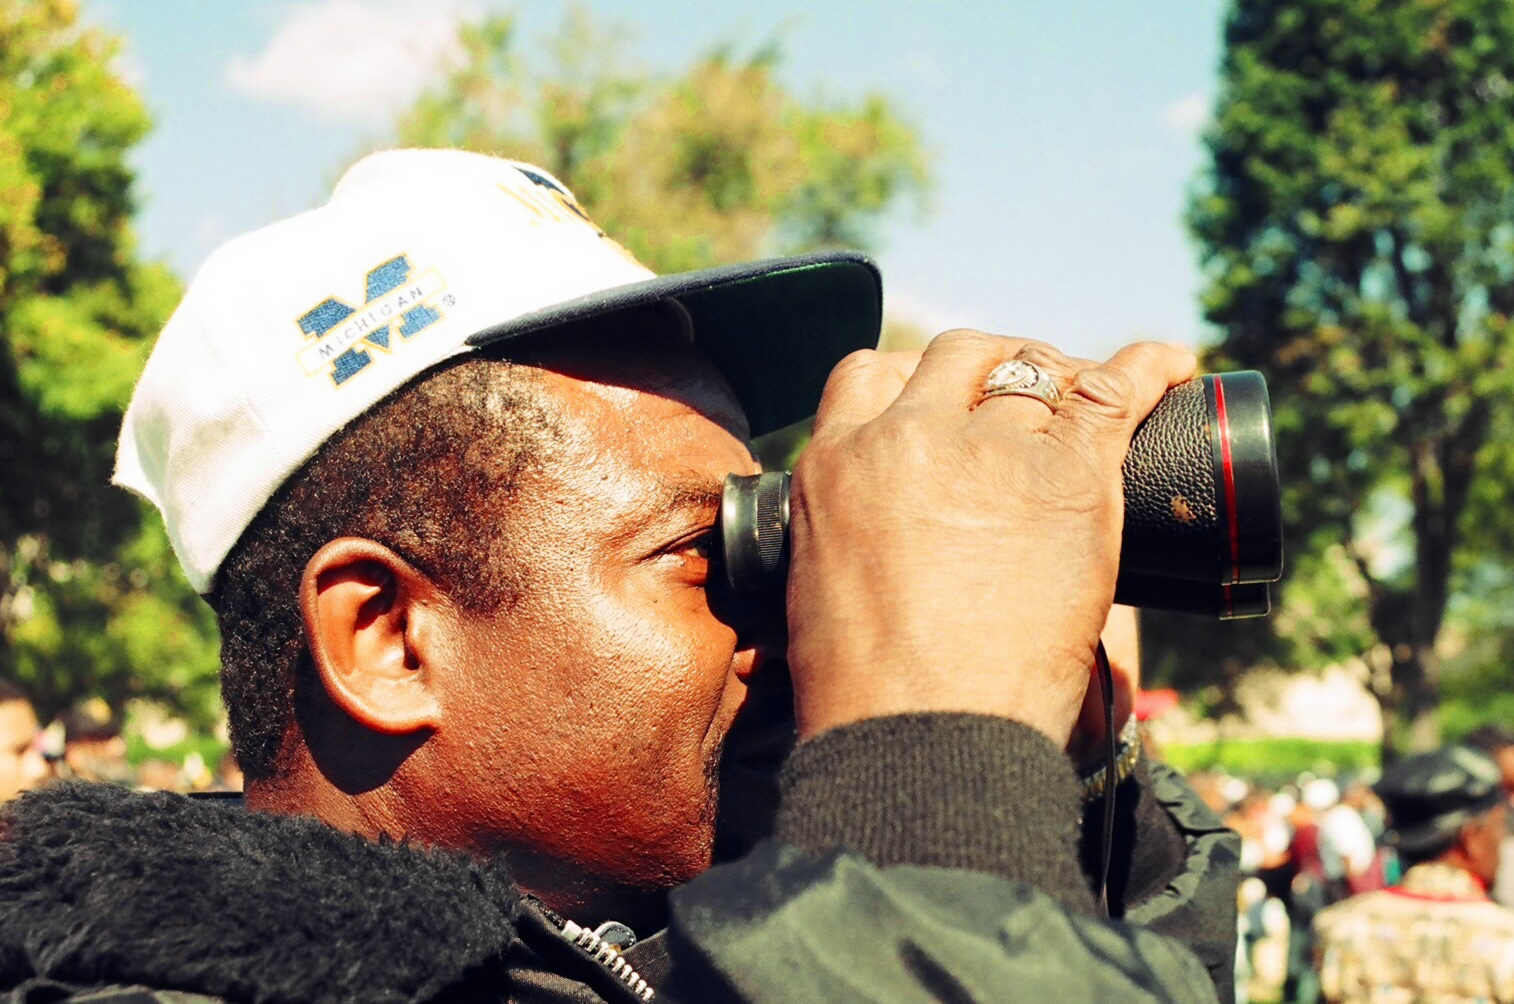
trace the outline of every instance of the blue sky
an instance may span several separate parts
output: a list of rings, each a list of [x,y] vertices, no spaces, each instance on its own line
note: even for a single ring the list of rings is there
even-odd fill
[[[1223,6],[1219,0],[924,2],[893,0],[725,5],[664,0],[589,0],[581,5],[599,23],[623,23],[631,32],[625,61],[652,71],[677,72],[697,53],[726,41],[748,49],[775,35],[783,44],[783,79],[800,95],[848,99],[880,91],[918,128],[933,159],[936,188],[927,214],[900,213],[885,223],[877,248],[890,313],[928,327],[966,326],[1046,339],[1078,354],[1101,357],[1132,337],[1151,337],[1196,344],[1202,339],[1195,252],[1180,222],[1185,192],[1202,162],[1198,133],[1215,89]],[[136,156],[142,209],[138,228],[144,251],[190,276],[208,251],[232,235],[319,203],[352,154],[383,138],[387,121],[445,53],[456,20],[489,9],[515,10],[526,43],[542,41],[562,19],[566,5],[558,0],[508,4],[477,0],[309,0],[257,3],[199,3],[188,0],[83,0],[86,17],[125,36],[122,70],[143,91],[157,125]]]

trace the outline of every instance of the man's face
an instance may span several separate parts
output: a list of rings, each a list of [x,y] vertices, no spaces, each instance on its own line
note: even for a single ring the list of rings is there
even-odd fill
[[[712,614],[706,595],[709,539],[725,474],[755,472],[740,406],[712,366],[691,349],[662,340],[652,346],[623,339],[537,352],[529,361],[540,367],[564,431],[546,459],[520,478],[514,497],[500,512],[479,513],[478,532],[498,534],[523,569],[521,598],[512,607],[461,617],[451,661],[457,669],[441,686],[443,722],[429,744],[445,775],[427,810],[436,816],[427,827],[449,844],[509,852],[519,880],[530,889],[533,875],[583,874],[586,881],[632,888],[667,888],[708,867],[713,830],[716,768],[721,746],[744,697],[758,653],[738,645],[737,631]]]
[[[1469,825],[1466,842],[1466,852],[1474,871],[1490,888],[1496,878],[1500,859],[1501,843],[1505,833],[1507,805],[1500,803]]]
[[[0,803],[40,783],[47,775],[47,766],[36,746],[39,724],[31,705],[26,700],[0,700]]]
[[[1504,746],[1496,750],[1494,758],[1500,770],[1503,790],[1510,798],[1514,800],[1514,746]]]

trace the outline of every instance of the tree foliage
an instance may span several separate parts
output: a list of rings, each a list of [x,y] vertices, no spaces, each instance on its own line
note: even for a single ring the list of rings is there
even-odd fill
[[[1391,744],[1433,743],[1443,634],[1454,595],[1507,565],[1514,529],[1509,502],[1514,383],[1509,364],[1514,329],[1514,7],[1500,0],[1235,0],[1225,26],[1221,87],[1207,140],[1208,166],[1189,203],[1189,221],[1203,252],[1205,314],[1221,333],[1206,362],[1213,367],[1256,367],[1270,377],[1292,573],[1275,626],[1287,656],[1307,664],[1363,651],[1386,670],[1374,675],[1374,690],[1394,723]]]
[[[71,0],[0,0],[0,471],[0,620],[0,675],[20,682],[46,717],[87,696],[102,696],[117,710],[134,695],[161,698],[204,722],[213,714],[216,653],[214,623],[181,579],[155,515],[108,482],[121,415],[151,339],[178,298],[177,283],[164,269],[137,261],[129,225],[134,206],[127,154],[149,128],[144,106],[111,69],[115,43],[98,32],[81,28]]]
[[[656,271],[678,271],[759,256],[833,246],[867,247],[877,218],[904,199],[922,200],[928,184],[926,159],[916,134],[882,97],[869,96],[854,104],[800,101],[776,78],[777,48],[769,45],[742,59],[728,48],[704,56],[675,78],[660,78],[630,70],[613,59],[624,47],[624,32],[595,25],[575,11],[545,48],[550,60],[542,67],[528,65],[517,53],[511,19],[496,16],[462,28],[462,59],[400,118],[396,134],[403,144],[462,147],[525,159],[544,166],[568,185],[598,223]]]

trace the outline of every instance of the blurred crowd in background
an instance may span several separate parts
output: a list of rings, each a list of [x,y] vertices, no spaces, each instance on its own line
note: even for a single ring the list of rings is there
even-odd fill
[[[1188,779],[1206,802],[1242,839],[1236,979],[1237,1002],[1294,1002],[1308,1004],[1322,999],[1312,922],[1322,909],[1355,895],[1394,887],[1407,867],[1387,837],[1391,817],[1373,787],[1381,772],[1366,769],[1333,778],[1305,772],[1282,784],[1258,784],[1221,772],[1195,772]],[[1486,753],[1501,768],[1504,791],[1514,799],[1514,732],[1490,724],[1467,735],[1461,744]],[[1514,837],[1504,838],[1497,879],[1487,893],[1500,905],[1514,908]]]
[[[80,703],[48,723],[41,722],[26,694],[0,679],[0,802],[57,777],[104,781],[148,789],[182,791],[241,791],[242,777],[223,742],[194,742],[183,722],[168,715],[155,715],[144,709],[133,724],[137,750],[130,749],[123,726],[103,700],[95,699]]]

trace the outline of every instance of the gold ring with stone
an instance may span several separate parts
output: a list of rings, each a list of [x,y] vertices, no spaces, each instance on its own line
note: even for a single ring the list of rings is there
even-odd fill
[[[986,377],[977,404],[994,397],[1011,395],[1030,397],[1040,401],[1055,410],[1060,400],[1061,394],[1054,380],[1034,364],[1022,359],[1014,359],[998,364]]]

